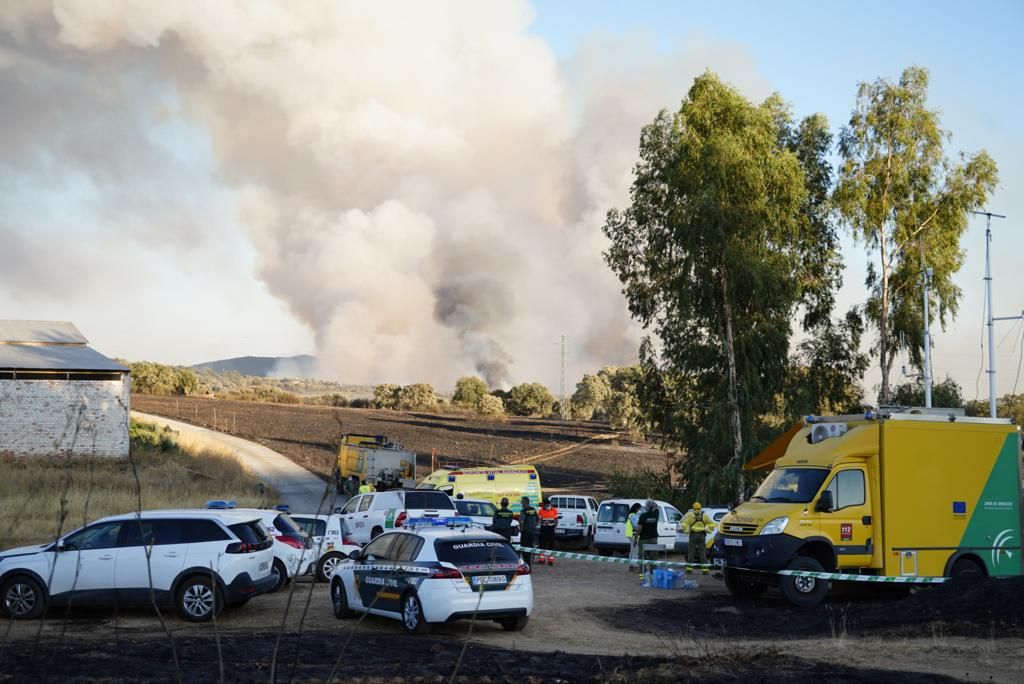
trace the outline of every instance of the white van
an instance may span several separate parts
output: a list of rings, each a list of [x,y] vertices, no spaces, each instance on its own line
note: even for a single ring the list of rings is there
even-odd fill
[[[339,512],[352,539],[356,544],[365,544],[387,530],[403,527],[405,520],[428,517],[455,517],[459,515],[451,498],[443,492],[420,489],[400,489],[358,495],[349,500]]]
[[[557,541],[572,542],[578,544],[581,549],[588,549],[595,539],[596,531],[598,504],[594,497],[574,495],[558,495],[550,497],[553,507],[559,511],[559,520],[555,532]]]
[[[626,536],[625,529],[628,513],[631,506],[638,503],[643,507],[647,499],[612,499],[600,503],[597,519],[596,533],[593,545],[601,555],[610,555],[616,551],[629,554],[629,540]],[[658,532],[658,544],[664,544],[669,551],[679,552],[676,532],[683,513],[665,501],[655,501],[659,511]]]

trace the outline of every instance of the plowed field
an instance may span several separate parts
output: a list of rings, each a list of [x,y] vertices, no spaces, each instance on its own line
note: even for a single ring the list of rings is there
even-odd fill
[[[540,468],[546,489],[569,489],[585,492],[602,492],[608,475],[616,471],[632,471],[642,467],[664,468],[667,457],[653,445],[632,442],[615,435],[606,424],[595,422],[572,422],[527,418],[510,418],[503,422],[487,421],[471,415],[447,414],[258,403],[200,398],[132,395],[132,409],[181,420],[228,433],[266,445],[326,478],[331,475],[340,436],[344,433],[382,434],[418,453],[420,474],[428,473],[432,463],[466,465],[529,462]]]

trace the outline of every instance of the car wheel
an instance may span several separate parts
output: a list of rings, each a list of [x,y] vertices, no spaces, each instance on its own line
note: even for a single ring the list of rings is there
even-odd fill
[[[528,616],[520,616],[522,617],[508,618],[497,620],[504,630],[509,631],[522,631],[527,625],[529,620]]]
[[[4,583],[0,593],[2,597],[2,606],[6,615],[13,619],[18,620],[34,619],[40,617],[46,609],[46,596],[40,584],[32,578],[27,576],[18,576],[10,579]]]
[[[756,598],[764,594],[767,589],[767,585],[762,583],[754,582],[743,579],[739,571],[727,567],[723,572],[726,588],[735,596],[741,598]]]
[[[338,552],[327,552],[318,562],[316,568],[316,576],[319,581],[329,582],[336,568],[344,559],[344,555]]]
[[[581,540],[581,544],[580,549],[585,550],[589,549],[594,539],[589,534],[585,534]]]
[[[418,595],[414,592],[408,592],[402,600],[402,621],[403,627],[407,633],[414,635],[424,635],[430,632],[430,625],[426,622]]]
[[[275,579],[274,583],[267,593],[273,593],[282,589],[288,582],[287,570],[282,561],[276,558],[275,557],[271,572]]]
[[[186,578],[179,588],[177,596],[177,608],[182,618],[191,622],[205,622],[210,620],[221,612],[223,601],[218,587],[209,577],[198,575]]]
[[[779,587],[785,598],[795,605],[803,607],[809,607],[819,604],[824,598],[828,592],[829,586],[828,580],[814,577],[782,575],[779,581]],[[824,568],[816,559],[802,556],[792,560],[787,564],[786,569],[798,571],[815,572],[819,573],[824,572]]]
[[[337,619],[348,619],[353,617],[355,613],[348,605],[347,594],[343,581],[339,578],[331,580],[331,597],[334,614]]]
[[[982,579],[985,575],[981,566],[971,558],[961,557],[954,562],[950,572],[950,578],[955,579],[968,581]]]
[[[371,540],[375,539],[378,536],[383,533],[383,529],[381,527],[377,526],[377,527],[372,528],[371,535]]]

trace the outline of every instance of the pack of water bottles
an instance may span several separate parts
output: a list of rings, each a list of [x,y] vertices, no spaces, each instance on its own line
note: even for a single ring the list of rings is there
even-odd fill
[[[683,571],[669,568],[654,568],[653,570],[649,569],[645,571],[642,585],[647,588],[664,589],[673,589],[694,590],[698,588],[696,580],[686,579]]]

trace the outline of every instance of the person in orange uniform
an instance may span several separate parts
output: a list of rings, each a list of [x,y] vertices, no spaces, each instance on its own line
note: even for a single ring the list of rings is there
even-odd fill
[[[554,550],[555,530],[558,524],[558,510],[552,504],[549,498],[544,498],[542,507],[538,512],[540,520],[540,541],[539,545],[541,549]],[[549,555],[541,554],[538,562],[553,565],[553,557]]]

